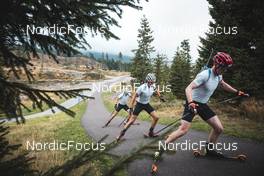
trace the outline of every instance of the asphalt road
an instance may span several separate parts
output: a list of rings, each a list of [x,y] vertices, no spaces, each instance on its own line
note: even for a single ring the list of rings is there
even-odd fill
[[[259,176],[263,175],[264,163],[264,144],[255,142],[250,140],[236,138],[222,135],[219,140],[219,142],[226,143],[230,143],[237,142],[238,149],[231,154],[238,154],[242,153],[247,155],[248,159],[244,162],[214,158],[203,157],[201,158],[195,158],[192,153],[192,151],[178,150],[175,154],[169,155],[165,154],[162,161],[159,164],[159,168],[158,175],[163,176],[218,176],[250,176],[248,175]],[[87,109],[82,119],[82,124],[89,135],[97,140],[109,133],[109,136],[107,142],[114,140],[122,128],[117,126],[122,120],[122,118],[115,118],[107,128],[101,128],[109,118],[110,114],[104,106],[99,92],[94,92],[95,100],[90,100],[87,106]],[[150,124],[147,122],[140,121],[140,125],[134,125],[128,130],[125,136],[126,140],[119,145],[114,150],[110,151],[121,156],[125,155],[137,148],[137,147],[150,141],[152,139],[144,139],[143,133],[148,131]],[[145,158],[134,161],[128,165],[128,175],[135,176],[146,176],[150,175],[151,163],[153,162],[149,159]],[[208,133],[190,130],[189,133],[177,141],[178,143],[183,142],[186,140],[193,142],[197,142],[201,140],[207,140]],[[124,77],[105,83],[110,85],[125,78]],[[163,126],[159,125],[158,124],[157,129]]]

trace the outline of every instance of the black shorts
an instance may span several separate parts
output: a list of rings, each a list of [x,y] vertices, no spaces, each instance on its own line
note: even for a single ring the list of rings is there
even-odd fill
[[[216,115],[212,109],[206,104],[197,102],[194,103],[198,104],[197,110],[197,114],[205,121],[206,121]],[[192,121],[195,115],[189,108],[188,105],[187,101],[184,106],[184,110],[182,119],[189,122],[193,122]]]
[[[145,104],[144,104],[137,102],[135,107],[133,111],[133,115],[134,115],[138,116],[141,111],[144,110],[150,114],[150,113],[154,111],[154,109],[149,103]]]
[[[123,109],[126,111],[130,108],[126,105],[118,104],[116,108],[117,113],[118,112]]]

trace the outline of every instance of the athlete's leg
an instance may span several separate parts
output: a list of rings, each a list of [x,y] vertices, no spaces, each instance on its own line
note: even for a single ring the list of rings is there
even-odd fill
[[[128,129],[134,122],[137,118],[137,115],[131,115],[131,117],[130,117],[128,122],[124,127],[124,129]]]
[[[176,140],[181,137],[187,133],[191,126],[191,122],[185,120],[181,120],[181,124],[178,129],[170,134],[165,141],[165,145],[167,145],[172,142]],[[158,152],[158,155],[155,155],[155,160],[158,160],[161,156],[164,151],[163,147],[162,149],[161,147]]]
[[[153,131],[159,119],[157,116],[156,112],[154,111],[153,110],[150,114],[150,115],[152,118],[151,126],[149,132],[149,133],[153,135]]]
[[[195,115],[189,108],[187,102],[186,102],[184,106],[184,110],[183,115],[181,122],[181,124],[177,130],[171,133],[165,141],[165,144],[167,144],[174,141],[182,136],[186,134],[191,126],[191,123]]]
[[[184,107],[184,110],[181,122],[181,124],[178,129],[170,134],[165,140],[165,145],[168,145],[169,143],[174,141],[187,133],[191,126],[191,123],[195,115],[192,111],[191,112],[189,108],[187,104],[187,102]],[[155,155],[155,160],[159,160],[157,159],[161,157],[161,156],[164,151],[163,147],[156,152],[158,152],[158,155]]]
[[[154,135],[153,131],[159,119],[157,116],[157,115],[153,107],[148,103],[144,105],[143,108],[149,115],[150,113],[151,118],[152,116],[152,121],[151,126],[149,130],[149,136],[151,137],[155,136]]]
[[[118,137],[117,136],[117,140],[120,140],[125,134],[129,127],[133,124],[137,117],[137,115],[132,115],[132,116],[128,122],[128,124],[127,122],[123,129],[120,133]]]
[[[216,143],[218,138],[223,131],[223,128],[222,124],[217,115],[214,116],[206,121],[212,128],[212,129],[209,135],[209,142]]]
[[[187,121],[183,120],[181,120],[181,124],[177,130],[171,133],[165,141],[165,144],[167,144],[174,141],[187,133],[191,126],[191,123]]]
[[[127,122],[123,129],[120,133],[120,134],[117,138],[117,140],[120,140],[122,137],[123,135],[124,137],[125,133],[129,127],[133,124],[139,114],[143,109],[141,104],[137,103],[133,112],[133,114],[130,118],[128,122],[128,124]]]
[[[109,124],[115,117],[118,113],[118,111],[114,111],[114,112],[110,118],[107,122],[103,127],[105,127],[109,125]]]
[[[152,128],[156,128],[155,127],[159,119],[157,116],[156,112],[154,111],[150,113],[151,117],[152,117],[152,121],[151,126]]]

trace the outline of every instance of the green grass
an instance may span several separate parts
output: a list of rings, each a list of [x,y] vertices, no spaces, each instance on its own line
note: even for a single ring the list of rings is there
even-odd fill
[[[240,138],[245,138],[255,140],[260,142],[264,142],[264,123],[246,119],[243,119],[238,117],[234,118],[230,118],[228,114],[223,113],[217,109],[215,109],[217,107],[213,107],[216,111],[224,127],[224,133],[225,135],[234,136]],[[159,108],[159,103],[158,104],[154,97],[154,99],[151,103],[157,110],[157,112],[161,111],[163,112],[164,111],[163,115],[159,115],[160,119],[158,123],[166,125],[177,119],[181,117],[182,110],[182,106],[181,102],[183,101],[178,101],[175,106],[174,108],[179,110],[179,112],[176,116],[175,114],[171,115],[171,110],[172,112],[173,108]],[[192,129],[209,132],[211,128],[208,124],[203,121],[199,116],[196,116],[192,123]],[[103,97],[104,104],[108,110],[112,112],[114,104],[114,103],[111,99],[112,92],[107,92],[102,94],[102,99]],[[151,121],[151,119],[147,113],[143,112],[139,115],[138,119],[145,121]],[[126,116],[126,112],[122,111],[118,115],[124,117]]]
[[[22,125],[17,125],[14,123],[7,124],[10,126],[10,133],[8,137],[10,144],[16,144],[20,143],[23,145],[16,152],[16,156],[26,151],[26,141],[51,142],[55,140],[60,142],[74,141],[80,143],[89,143],[94,142],[92,138],[87,135],[85,130],[82,126],[81,119],[87,107],[87,103],[83,101],[71,109],[76,112],[76,116],[73,118],[69,116],[64,113],[60,113],[55,115],[42,117],[29,120],[26,121],[26,124]],[[31,166],[33,170],[37,170],[43,172],[47,171],[53,167],[64,165],[68,161],[80,154],[80,151],[73,149],[68,151],[67,150],[63,151],[62,150],[56,151],[45,150],[37,151],[29,151],[29,156],[35,156],[36,158]],[[87,169],[90,169],[89,173],[96,176],[102,175],[105,170],[110,168],[114,163],[117,159],[107,155],[103,154],[100,158],[89,161],[83,164],[78,168],[70,172],[70,175],[81,175],[86,172]],[[116,173],[117,176],[122,175],[127,175],[125,169],[122,169]]]
[[[42,111],[38,108],[33,108],[32,106],[28,106],[29,111],[30,110],[29,112],[26,108],[22,107],[22,112],[24,116],[33,114],[41,112]],[[65,99],[59,99],[56,101],[59,105],[60,104],[66,101]],[[49,106],[47,104],[43,104],[43,111],[47,110],[48,108],[49,110]],[[2,119],[6,117],[6,115],[2,113],[0,113],[0,119]]]

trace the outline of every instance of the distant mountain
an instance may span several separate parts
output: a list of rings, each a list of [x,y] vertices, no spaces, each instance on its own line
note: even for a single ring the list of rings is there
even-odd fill
[[[106,60],[106,56],[108,53],[108,58],[110,59],[119,60],[118,52],[117,54],[116,54],[104,52],[90,51],[82,51],[82,54],[88,57],[91,57],[93,55],[95,59],[101,59],[103,56],[101,55],[104,55],[104,60],[105,58]],[[122,61],[126,63],[127,63],[131,62],[132,58],[131,56],[126,55],[122,55]]]

